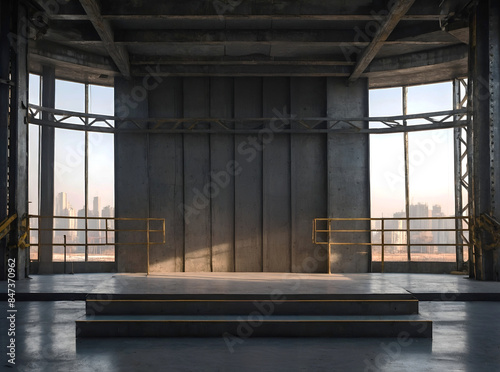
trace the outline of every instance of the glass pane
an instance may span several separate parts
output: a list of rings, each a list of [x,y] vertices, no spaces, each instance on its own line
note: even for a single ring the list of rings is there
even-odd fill
[[[427,230],[412,232],[411,237],[411,243],[416,245],[411,248],[413,261],[445,261],[452,262],[456,261],[455,242],[455,233],[451,230],[455,228],[455,220],[444,218],[454,216],[454,164],[453,129],[444,130],[409,133],[410,196],[411,203],[410,210],[410,217],[430,217],[441,218],[437,220],[416,220],[411,222],[411,229]]]
[[[56,80],[55,91],[55,108],[57,109],[85,113],[85,84],[77,83],[61,80]],[[75,118],[63,119],[64,123],[78,124],[83,125],[84,123],[81,119]],[[62,120],[63,116],[57,116],[57,120]]]
[[[389,217],[397,217],[405,207],[404,139],[402,132],[395,134],[370,134],[370,163],[371,185],[371,212],[372,218]],[[370,90],[370,116],[376,116],[381,117],[402,115],[402,88],[392,88],[388,89]],[[384,235],[384,243],[389,245],[384,248],[385,261],[401,260],[400,256],[406,260],[406,247],[393,246],[389,244],[402,244],[406,242],[405,231],[387,231]],[[377,220],[372,222],[372,243],[382,243],[381,221]],[[381,246],[372,246],[372,261],[381,261]],[[394,230],[398,229],[399,221],[387,221],[384,229]],[[371,128],[387,127],[380,123],[372,123]]]
[[[114,90],[112,87],[108,87],[93,85],[89,85],[89,113],[94,114],[113,116],[114,114]],[[114,126],[114,121],[108,120],[107,122],[99,121],[95,122],[92,126],[101,127],[105,127]]]
[[[89,163],[89,175],[88,182],[89,198],[88,202],[89,210],[89,217],[94,218],[89,221],[89,228],[96,231],[89,231],[88,237],[89,244],[97,244],[89,246],[89,261],[114,261],[114,246],[105,244],[114,242],[114,233],[108,232],[106,241],[106,229],[111,230],[114,228],[113,221],[104,217],[114,217],[114,139],[112,134],[100,133],[88,133]]]
[[[414,114],[453,110],[453,92],[452,81],[440,83],[409,87],[407,95],[407,114]]]
[[[28,163],[29,171],[28,175],[29,215],[39,215],[39,170],[40,128],[39,126],[30,124],[28,128],[29,136]],[[29,104],[40,105],[41,100],[40,91],[40,76],[32,74],[29,75]],[[38,237],[38,232],[31,230],[30,233],[30,243],[33,244],[30,248],[30,260],[38,260]],[[38,219],[30,219],[30,227],[34,229],[38,228]]]
[[[67,261],[85,259],[85,248],[77,245],[85,243],[85,234],[74,229],[84,227],[84,221],[69,217],[85,216],[84,197],[85,193],[84,182],[85,136],[84,132],[60,129],[55,129],[55,178],[54,215],[64,217],[54,219],[54,228],[60,231],[54,231],[54,242],[53,261],[64,261],[64,250],[62,246],[65,234],[68,246],[67,255]]]
[[[385,117],[402,115],[402,87],[397,88],[379,89],[370,90],[369,99],[369,108],[371,117]],[[370,128],[386,128],[389,126],[380,122],[370,122]],[[402,124],[399,120],[398,123]]]

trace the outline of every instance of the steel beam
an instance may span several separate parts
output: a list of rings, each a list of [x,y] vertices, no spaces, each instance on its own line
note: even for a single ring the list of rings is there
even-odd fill
[[[370,44],[362,53],[349,79],[351,83],[357,80],[366,69],[373,59],[374,59],[384,43],[402,18],[408,11],[415,1],[416,0],[399,0],[391,9],[387,18],[378,30]]]
[[[115,44],[114,37],[114,33],[109,21],[102,18],[100,6],[96,0],[80,0],[80,2],[103,42],[106,49],[113,60],[124,77],[130,78],[130,65],[127,48]]]

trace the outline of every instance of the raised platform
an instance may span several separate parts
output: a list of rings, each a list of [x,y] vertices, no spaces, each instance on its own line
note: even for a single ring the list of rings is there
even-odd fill
[[[163,275],[127,274],[89,274],[34,276],[32,280],[17,281],[17,301],[41,301],[86,300],[86,315],[77,318],[78,337],[170,337],[174,336],[205,337],[222,336],[226,333],[238,337],[252,323],[250,336],[325,337],[398,337],[406,332],[413,337],[431,337],[432,323],[418,316],[418,300],[433,301],[499,301],[500,287],[497,282],[479,282],[455,275],[403,274],[331,274],[235,273],[172,273]]]
[[[418,316],[418,300],[407,294],[293,294],[275,292],[269,295],[226,294],[90,294],[86,299],[86,316],[76,321],[76,334],[78,338],[99,337],[262,337],[398,337],[403,334],[407,337],[422,338],[432,337],[432,322]]]
[[[86,298],[86,316],[76,321],[76,333],[78,338],[98,337],[237,337],[350,337],[397,337],[403,334],[409,337],[427,338],[432,337],[432,322],[418,316],[418,300],[406,291],[388,282],[375,286],[359,280],[355,281],[344,275],[257,273],[183,273],[162,275],[117,275],[111,280],[99,284]]]

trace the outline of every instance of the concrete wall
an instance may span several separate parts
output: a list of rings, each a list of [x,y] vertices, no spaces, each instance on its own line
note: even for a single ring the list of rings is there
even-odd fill
[[[336,136],[324,134],[283,134],[278,129],[258,135],[234,134],[115,134],[116,168],[116,217],[161,217],[166,219],[166,244],[152,247],[150,253],[150,272],[207,271],[327,272],[326,247],[312,245],[311,232],[312,220],[317,217],[370,217],[368,140],[366,136],[350,135]],[[325,117],[329,111],[331,115],[349,117],[368,116],[368,85],[366,79],[347,88],[344,79],[329,78],[271,77],[258,78],[178,77],[164,79],[153,89],[144,89],[142,80],[128,81],[119,78],[115,80],[116,114],[125,117],[173,117],[274,118],[279,114],[303,117]],[[332,263],[336,272],[368,272],[370,259],[365,246],[343,249]],[[146,259],[144,245],[117,247],[117,267],[119,272],[145,272]],[[117,235],[119,243],[142,238],[138,235]],[[254,122],[233,124],[248,127],[259,125]],[[293,123],[292,128],[302,128],[300,123]],[[275,128],[283,124],[277,119]],[[205,126],[217,127],[216,122]]]

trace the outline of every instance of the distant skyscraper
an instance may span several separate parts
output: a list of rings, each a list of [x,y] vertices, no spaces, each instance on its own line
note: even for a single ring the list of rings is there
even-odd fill
[[[56,216],[60,216],[64,215],[64,210],[68,209],[68,206],[67,195],[65,192],[61,192],[57,194],[56,199],[56,203],[55,214]]]
[[[114,208],[108,205],[102,209],[102,213],[101,216],[104,217],[114,217]]]
[[[92,215],[95,217],[100,217],[101,215],[101,206],[100,197],[97,196],[93,198],[93,208]]]

